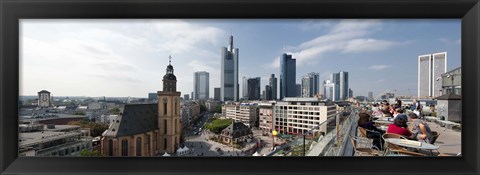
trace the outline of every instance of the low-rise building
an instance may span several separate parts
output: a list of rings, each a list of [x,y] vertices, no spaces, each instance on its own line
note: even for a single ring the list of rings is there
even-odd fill
[[[31,129],[23,130],[19,133],[19,155],[22,156],[79,156],[81,151],[85,149],[91,151],[92,149],[92,142],[89,130],[81,129],[80,126],[72,125],[56,125],[50,124],[48,125],[43,125],[42,129],[38,130],[39,127],[28,127]],[[19,128],[25,128],[22,123]]]
[[[259,111],[259,127],[263,132],[267,133],[271,133],[273,129],[273,108],[275,104],[276,103],[260,103],[259,105],[258,103]]]
[[[273,125],[274,129],[283,134],[299,134],[304,133],[310,130],[314,127],[319,126],[319,132],[325,134],[327,130],[327,125],[323,123],[329,119],[334,118],[337,113],[335,104],[331,102],[325,101],[321,101],[317,98],[284,98],[284,100],[277,102],[273,108]]]
[[[219,135],[220,139],[221,142],[229,144],[236,144],[241,143],[249,141],[247,140],[253,138],[253,133],[249,127],[244,124],[240,122],[234,122],[226,128],[222,130],[221,134]]]
[[[225,117],[229,119],[233,119],[236,122],[241,122],[246,125],[246,126],[251,127],[255,126],[258,120],[257,119],[257,105],[252,103],[242,103],[240,104],[227,104],[222,107],[222,111]]]
[[[220,102],[216,101],[214,101],[208,100],[210,101],[206,101],[205,104],[207,111],[212,112],[214,112],[215,111],[217,106],[220,105]]]
[[[185,128],[189,126],[192,121],[199,117],[200,111],[200,104],[199,106],[198,102],[192,101],[185,101],[184,103],[179,106],[181,106],[180,111],[180,119],[182,124]]]

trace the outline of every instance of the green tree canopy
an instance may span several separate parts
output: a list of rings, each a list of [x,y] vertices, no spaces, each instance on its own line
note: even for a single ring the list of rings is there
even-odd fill
[[[84,121],[79,120],[75,121],[72,121],[66,124],[69,125],[77,125],[81,127],[82,128],[90,128],[90,133],[92,137],[96,137],[101,135],[104,131],[108,129],[108,125],[99,123],[97,123],[89,121]]]
[[[206,128],[215,133],[218,134],[224,129],[229,126],[232,122],[234,120],[230,119],[216,119],[211,122],[212,123],[205,124],[205,128]]]

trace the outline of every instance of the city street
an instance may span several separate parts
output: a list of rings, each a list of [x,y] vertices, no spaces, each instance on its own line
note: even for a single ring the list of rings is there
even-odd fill
[[[262,130],[252,129],[254,138],[251,142],[247,143],[243,149],[237,149],[230,146],[219,143],[208,139],[209,137],[214,136],[214,134],[204,129],[197,135],[193,134],[199,131],[199,128],[204,125],[206,121],[208,121],[209,116],[207,113],[192,129],[192,131],[188,131],[188,136],[185,138],[186,142],[186,146],[190,148],[193,152],[188,156],[249,156],[251,155],[246,155],[245,151],[255,146],[256,143],[259,142],[263,145],[257,150],[261,155],[268,154],[271,150],[273,140],[271,136],[262,136]]]

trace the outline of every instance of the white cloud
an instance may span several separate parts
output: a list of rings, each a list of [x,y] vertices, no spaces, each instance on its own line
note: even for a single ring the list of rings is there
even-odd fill
[[[382,70],[386,69],[391,67],[391,65],[373,65],[369,67],[368,68],[368,69],[373,70],[379,71]]]
[[[349,41],[343,50],[344,53],[354,53],[370,51],[380,51],[385,50],[395,45],[396,45],[396,43],[391,41],[372,39],[370,38],[366,39],[363,38],[359,39],[354,39]]]
[[[161,88],[160,78],[164,75],[169,53],[173,57],[172,62],[179,81],[193,82],[193,72],[203,69],[211,73],[211,77],[217,77],[218,71],[210,66],[218,64],[219,52],[211,52],[218,50],[221,41],[226,40],[224,31],[218,28],[191,23],[180,20],[43,20],[22,20],[21,27],[21,85],[20,94],[35,94],[40,89],[48,89],[58,95],[74,95],[71,86],[82,89],[82,93],[89,95],[115,95],[123,94],[133,96],[143,96],[147,93]],[[183,93],[190,93],[194,85],[187,85],[178,88]],[[142,82],[143,86],[139,87],[132,86],[131,82]],[[219,80],[211,78],[211,88],[218,85],[212,84]],[[120,87],[109,90],[113,86]],[[196,56],[192,60],[192,55]]]
[[[439,38],[436,40],[440,42],[448,45],[452,45],[461,44],[461,40],[460,38],[456,40],[452,39],[453,40],[446,38]]]
[[[398,42],[378,39],[370,38],[364,38],[381,29],[382,25],[380,20],[341,20],[340,22],[334,25],[329,24],[329,27],[320,26],[324,28],[330,28],[326,35],[321,35],[313,39],[301,43],[297,46],[290,48],[290,52],[295,59],[298,67],[308,62],[310,64],[314,60],[321,59],[323,55],[329,52],[334,52],[336,51],[346,53],[354,53],[378,51],[382,51],[400,44],[406,44],[410,42]],[[278,68],[280,64],[278,56],[268,67],[274,68]],[[308,21],[305,25],[309,25]]]

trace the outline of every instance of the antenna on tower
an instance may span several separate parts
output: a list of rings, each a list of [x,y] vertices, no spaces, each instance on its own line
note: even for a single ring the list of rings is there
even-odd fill
[[[169,55],[168,59],[169,57],[169,65],[171,65],[171,55]]]

